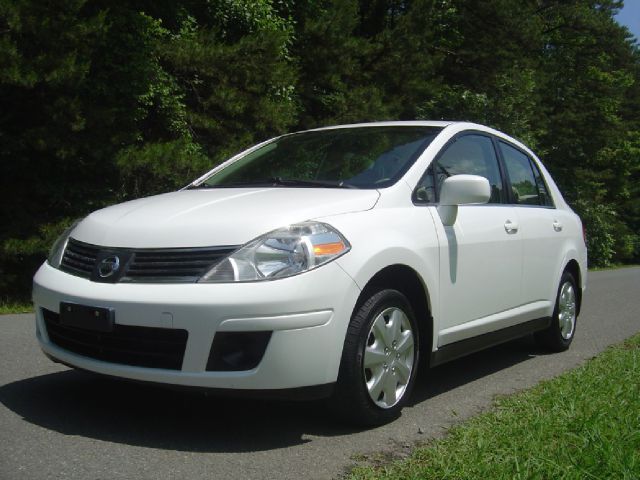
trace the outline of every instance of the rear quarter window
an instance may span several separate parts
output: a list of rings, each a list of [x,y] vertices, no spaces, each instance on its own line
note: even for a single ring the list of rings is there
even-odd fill
[[[499,143],[510,182],[512,198],[516,204],[522,205],[545,206],[554,206],[539,168],[531,158],[523,152],[512,146],[504,142],[500,141]]]

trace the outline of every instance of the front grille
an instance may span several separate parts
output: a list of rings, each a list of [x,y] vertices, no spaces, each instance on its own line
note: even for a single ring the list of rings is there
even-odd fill
[[[100,250],[99,247],[69,239],[61,263],[60,268],[69,273],[86,278],[90,278],[94,270],[96,260]]]
[[[104,333],[66,326],[60,324],[59,314],[46,309],[42,309],[44,319],[48,335],[51,342],[61,348],[80,355],[108,362],[133,366],[181,370],[188,334],[186,330],[121,325],[115,324],[112,332]]]
[[[103,247],[85,243],[70,238],[68,242],[59,268],[68,273],[95,281],[112,283],[119,282],[160,283],[190,283],[195,282],[211,268],[236,250],[237,246],[206,247],[200,248],[142,249],[132,249],[113,247]],[[99,276],[98,266],[102,260],[118,255],[119,261],[119,270],[113,274],[106,277]]]
[[[177,281],[188,282],[195,282],[211,268],[235,250],[235,246],[231,248],[196,249],[150,250],[139,250],[135,252],[121,281],[154,282],[162,281],[167,282]]]

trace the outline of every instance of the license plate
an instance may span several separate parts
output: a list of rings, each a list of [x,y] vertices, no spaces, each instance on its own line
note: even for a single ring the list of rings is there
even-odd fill
[[[109,332],[113,331],[115,316],[114,310],[111,308],[89,306],[65,302],[60,302],[60,324],[66,326],[87,330],[102,332]]]

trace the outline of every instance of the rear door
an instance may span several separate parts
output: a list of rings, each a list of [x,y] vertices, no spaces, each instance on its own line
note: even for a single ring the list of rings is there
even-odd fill
[[[510,185],[511,202],[516,206],[523,246],[523,304],[540,303],[540,316],[544,316],[549,304],[555,297],[557,269],[561,263],[562,245],[565,235],[564,227],[566,222],[565,213],[555,208],[547,186],[537,164],[529,155],[512,144],[499,140],[499,148]]]

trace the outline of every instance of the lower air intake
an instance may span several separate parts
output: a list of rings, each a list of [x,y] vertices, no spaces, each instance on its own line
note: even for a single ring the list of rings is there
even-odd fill
[[[220,332],[215,334],[210,353],[206,369],[208,371],[241,371],[250,370],[258,366],[263,357],[272,333],[271,331],[261,331],[257,332]]]
[[[122,325],[115,324],[112,332],[99,332],[61,325],[59,314],[46,309],[42,309],[48,336],[51,342],[62,349],[84,356],[108,362],[126,365],[153,368],[177,370],[181,369],[187,341],[188,334],[187,330],[145,327]]]

